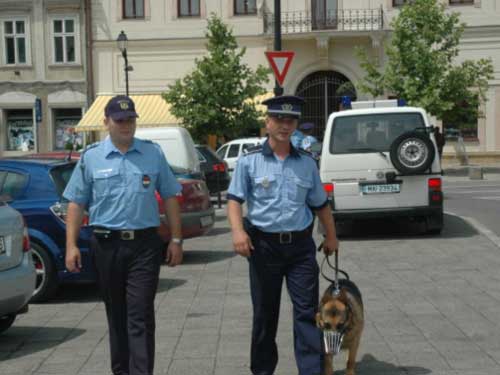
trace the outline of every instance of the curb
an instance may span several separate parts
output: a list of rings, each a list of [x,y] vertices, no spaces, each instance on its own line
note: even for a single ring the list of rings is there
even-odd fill
[[[485,173],[500,174],[500,167],[498,166],[487,166],[472,165],[468,166],[454,167],[444,168],[443,171],[443,175],[446,176],[453,176],[468,177],[469,175],[469,169],[472,168],[481,168],[484,174]]]

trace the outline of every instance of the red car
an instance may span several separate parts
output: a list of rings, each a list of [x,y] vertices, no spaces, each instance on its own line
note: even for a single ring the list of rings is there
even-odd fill
[[[182,187],[182,192],[177,197],[180,206],[182,225],[182,234],[184,239],[201,236],[207,233],[213,227],[215,220],[215,211],[211,203],[209,191],[204,180],[189,179],[176,176]],[[70,158],[77,161],[80,157],[80,153],[67,151],[65,152],[57,152],[41,153],[29,155],[30,158],[43,159],[61,159]],[[161,221],[159,233],[165,242],[170,241],[170,231],[165,217],[163,203],[158,194],[156,194],[159,206]],[[176,174],[174,169],[174,175]]]

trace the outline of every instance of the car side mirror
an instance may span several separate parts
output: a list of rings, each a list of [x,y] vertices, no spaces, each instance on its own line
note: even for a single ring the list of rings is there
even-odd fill
[[[312,144],[310,148],[310,151],[316,153],[321,153],[322,149],[322,143],[318,142],[313,144]]]

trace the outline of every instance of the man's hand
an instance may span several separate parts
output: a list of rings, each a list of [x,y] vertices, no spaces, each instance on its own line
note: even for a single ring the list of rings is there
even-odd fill
[[[247,257],[251,256],[251,252],[254,248],[250,239],[246,231],[242,230],[234,230],[232,235],[233,237],[233,246],[236,253],[242,256]]]
[[[183,257],[183,252],[182,245],[172,242],[170,242],[168,246],[166,254],[166,258],[165,260],[168,266],[173,267],[174,267],[182,263]]]
[[[326,256],[332,255],[335,251],[338,251],[339,246],[338,239],[334,236],[327,236],[324,241],[323,244],[323,251]]]
[[[81,257],[81,253],[79,249],[76,245],[71,245],[73,246],[67,246],[66,251],[65,264],[68,271],[72,273],[78,273],[80,272],[82,268]]]

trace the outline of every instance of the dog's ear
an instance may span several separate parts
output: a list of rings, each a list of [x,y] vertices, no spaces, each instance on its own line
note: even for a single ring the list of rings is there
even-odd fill
[[[324,305],[333,299],[332,295],[328,294],[330,293],[325,293],[322,298],[320,304],[323,306]]]

